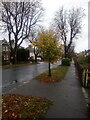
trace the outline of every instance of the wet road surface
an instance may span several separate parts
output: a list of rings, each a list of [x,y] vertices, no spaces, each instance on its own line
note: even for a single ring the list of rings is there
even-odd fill
[[[36,76],[42,73],[47,70],[48,70],[48,63],[41,62],[41,63],[28,66],[23,66],[14,68],[6,69],[2,69],[2,91],[4,92],[8,90],[8,89],[12,89],[14,87],[18,85],[22,82],[26,83],[26,82],[31,80]],[[51,68],[56,67],[56,66],[61,64],[61,63],[59,60],[58,62],[52,65],[51,64]]]

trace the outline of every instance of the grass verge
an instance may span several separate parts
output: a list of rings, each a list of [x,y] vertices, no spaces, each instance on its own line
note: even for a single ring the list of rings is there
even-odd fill
[[[3,103],[2,104],[2,120],[15,120],[13,119],[17,120],[21,119],[21,120],[25,119],[26,120],[39,120],[40,118],[42,119],[44,118],[47,111],[52,103],[51,101],[45,98],[38,97],[26,96],[22,95],[10,94],[6,94],[2,96]]]
[[[69,67],[67,66],[59,66],[56,68],[51,69],[52,76],[50,78],[48,75],[48,71],[45,72],[41,74],[34,79],[36,79],[42,82],[50,83],[57,82],[61,81],[64,77]]]

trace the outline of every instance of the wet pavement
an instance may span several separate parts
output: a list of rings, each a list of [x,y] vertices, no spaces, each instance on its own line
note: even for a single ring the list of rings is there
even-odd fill
[[[38,64],[36,64],[28,66],[23,66],[14,68],[6,69],[2,69],[2,92],[4,93],[13,88],[16,86],[20,85],[22,82],[25,83],[31,80],[36,76],[42,73],[47,70],[48,70],[48,63],[41,62]],[[57,67],[56,66],[61,64],[61,61],[57,61],[55,64],[51,65],[51,69],[53,67]]]
[[[74,64],[72,63],[65,77],[61,82],[55,83],[42,83],[36,80],[32,79],[32,80],[27,82],[27,83],[22,84],[19,86],[17,86],[13,89],[8,92],[10,93],[21,94],[28,95],[39,96],[43,97],[48,98],[48,99],[53,101],[53,105],[50,108],[47,113],[46,118],[88,118],[88,112],[85,99],[83,94],[81,85],[76,75],[75,70]]]

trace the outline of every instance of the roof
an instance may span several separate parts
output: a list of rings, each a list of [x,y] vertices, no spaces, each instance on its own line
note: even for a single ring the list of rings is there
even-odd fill
[[[85,50],[85,54],[90,53],[90,48],[89,50]]]
[[[0,45],[8,45],[9,47],[9,44],[6,39],[2,39],[4,40],[0,40]]]
[[[5,39],[1,40],[0,41],[0,45],[8,45],[9,47],[9,42]],[[14,40],[11,41],[12,46],[15,46]],[[25,48],[21,46],[20,46],[19,48]]]
[[[34,48],[32,47],[27,47],[26,49],[30,51],[30,52],[34,52]]]

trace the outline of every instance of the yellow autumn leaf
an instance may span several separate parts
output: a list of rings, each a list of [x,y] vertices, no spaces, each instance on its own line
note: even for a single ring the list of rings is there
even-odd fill
[[[3,108],[7,107],[5,106],[4,104]]]
[[[17,115],[15,115],[15,118],[17,118]]]
[[[12,112],[12,116],[15,116],[14,112],[13,114]]]
[[[3,111],[6,113],[9,111],[7,110]]]

